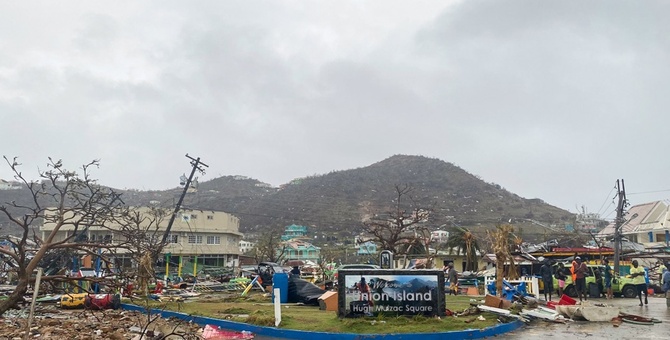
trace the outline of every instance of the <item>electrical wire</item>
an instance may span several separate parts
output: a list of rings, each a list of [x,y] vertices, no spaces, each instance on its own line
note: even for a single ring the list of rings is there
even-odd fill
[[[602,210],[604,205],[608,202],[606,201],[609,200],[613,191],[616,189],[616,186],[613,186],[611,190],[607,195],[605,200],[601,206],[598,211],[598,215],[602,214],[604,211]],[[613,200],[612,198],[611,204],[613,204]],[[607,210],[607,209],[608,208],[604,209]]]

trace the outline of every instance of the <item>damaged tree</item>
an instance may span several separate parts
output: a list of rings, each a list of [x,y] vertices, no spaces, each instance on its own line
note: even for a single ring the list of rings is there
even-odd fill
[[[92,161],[82,167],[83,175],[65,169],[61,161],[53,161],[50,157],[46,171],[40,171],[41,183],[28,181],[19,170],[20,165],[15,157],[12,161],[4,157],[14,174],[15,179],[21,182],[31,194],[31,204],[22,204],[11,202],[0,205],[0,210],[11,222],[21,230],[21,234],[18,238],[4,240],[11,243],[11,248],[0,248],[0,252],[15,269],[16,275],[16,287],[6,300],[0,301],[0,315],[21,301],[29,286],[34,280],[32,275],[42,260],[60,250],[69,249],[83,253],[95,254],[95,249],[99,249],[101,245],[77,239],[85,229],[95,226],[103,226],[110,218],[116,208],[123,204],[118,194],[110,189],[97,185],[96,181],[90,178],[90,168],[98,166],[98,161]],[[36,229],[40,222],[49,223],[52,227],[40,234]],[[61,275],[57,277],[43,276],[42,281],[57,279],[66,281],[70,278]],[[66,237],[56,237],[59,231],[65,229],[69,231]]]
[[[389,210],[385,216],[379,216],[373,213],[371,217],[363,222],[363,231],[371,236],[380,246],[381,250],[389,250],[396,254],[407,254],[413,252],[413,249],[417,249],[419,253],[428,253],[428,247],[426,241],[430,239],[426,234],[427,230],[422,224],[428,222],[431,215],[432,209],[421,207],[418,204],[410,195],[413,190],[409,185],[396,185],[395,190],[397,195],[394,201],[395,205]]]
[[[287,245],[282,241],[281,236],[283,233],[279,227],[272,228],[272,227],[261,235],[252,251],[255,259],[257,263],[264,262],[270,262],[279,263],[285,256]]]
[[[455,227],[450,229],[449,238],[446,245],[450,254],[455,251],[457,255],[464,254],[466,264],[463,270],[466,271],[477,271],[478,257],[477,253],[481,250],[479,244],[477,237],[468,229],[456,225]]]
[[[167,244],[160,241],[164,234],[160,227],[170,213],[167,209],[152,207],[148,208],[144,207],[121,208],[114,216],[109,228],[122,237],[114,242],[116,247],[110,251],[110,255],[117,258],[124,257],[132,259],[132,263],[138,265],[130,272],[124,272],[123,275],[127,277],[137,277],[140,291],[147,295],[149,281],[155,277],[154,268],[155,259],[159,258],[164,248]],[[173,241],[168,238],[168,242]]]
[[[495,230],[486,232],[489,237],[492,249],[496,257],[496,291],[499,295],[503,290],[503,282],[505,261],[509,261],[510,265],[508,273],[510,276],[510,280],[517,277],[513,277],[516,273],[516,269],[514,263],[514,259],[511,253],[511,237],[514,227],[508,224],[497,226]]]

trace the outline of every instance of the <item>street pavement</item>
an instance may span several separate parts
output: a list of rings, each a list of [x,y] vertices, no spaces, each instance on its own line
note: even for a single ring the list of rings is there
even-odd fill
[[[620,307],[621,312],[659,319],[662,323],[651,325],[640,325],[628,323],[622,323],[619,327],[615,327],[609,322],[569,321],[565,324],[553,323],[537,320],[515,331],[498,336],[495,338],[508,339],[543,339],[547,337],[564,340],[584,338],[597,339],[633,339],[637,340],[658,339],[670,339],[670,309],[666,305],[666,298],[658,296],[659,297],[649,297],[648,305],[640,307],[638,299],[622,298],[616,298],[612,300],[600,299],[589,299],[590,302],[607,304]]]

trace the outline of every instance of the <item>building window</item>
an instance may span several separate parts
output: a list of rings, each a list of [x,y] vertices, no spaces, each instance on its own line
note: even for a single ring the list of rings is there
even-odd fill
[[[212,244],[217,244],[217,245],[221,243],[221,239],[220,236],[207,236],[207,244],[211,245]]]
[[[207,215],[207,220],[213,220],[214,218],[214,216],[212,215]]]
[[[203,243],[202,242],[202,235],[189,235],[188,238],[188,243],[199,244]]]
[[[111,234],[107,234],[103,236],[103,238],[102,242],[105,243],[111,243],[112,241],[112,236]]]
[[[178,234],[170,234],[170,243],[179,243],[178,241],[179,239]]]
[[[191,219],[197,219],[197,215],[195,214],[191,214]]]

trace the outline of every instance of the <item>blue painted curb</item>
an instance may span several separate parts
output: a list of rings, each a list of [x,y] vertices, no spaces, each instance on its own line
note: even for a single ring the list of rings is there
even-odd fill
[[[520,321],[516,321],[509,323],[501,324],[491,327],[483,329],[470,329],[459,331],[432,333],[381,334],[326,333],[324,332],[313,332],[266,327],[231,321],[192,315],[177,312],[154,309],[150,312],[155,315],[160,315],[164,318],[176,318],[188,322],[192,322],[204,326],[207,324],[217,326],[223,329],[238,331],[249,331],[257,335],[286,339],[313,339],[317,338],[321,340],[331,339],[336,340],[362,340],[366,339],[385,340],[412,340],[416,339],[427,340],[443,340],[476,339],[494,336],[509,332],[515,330],[524,324]],[[146,313],[147,309],[143,307],[135,305],[122,303],[121,306],[124,310],[135,311]]]

